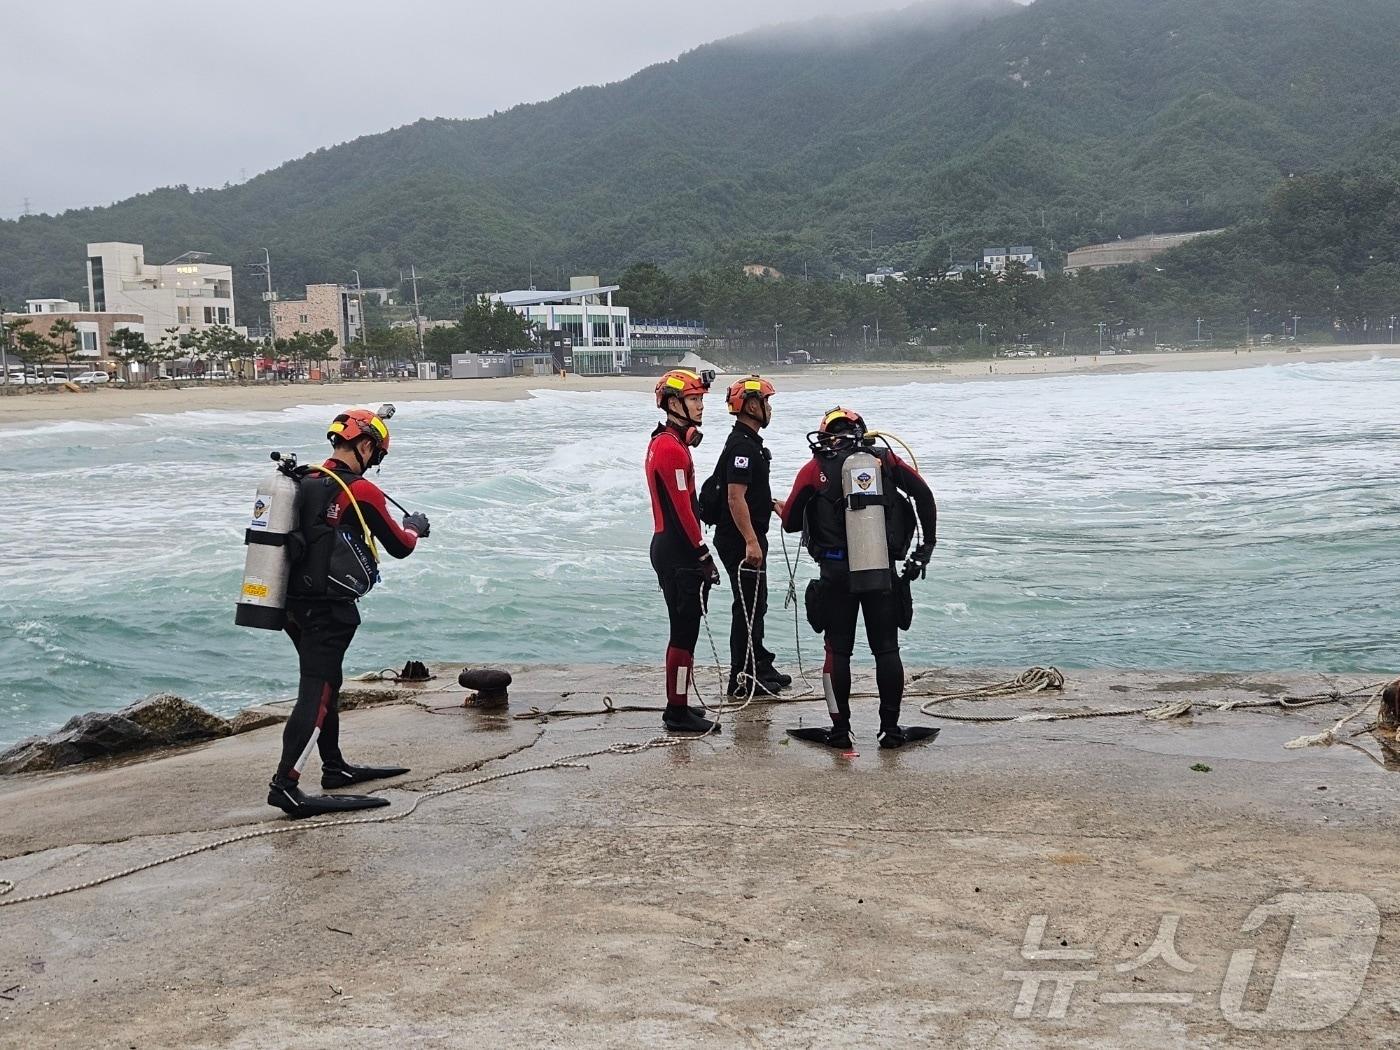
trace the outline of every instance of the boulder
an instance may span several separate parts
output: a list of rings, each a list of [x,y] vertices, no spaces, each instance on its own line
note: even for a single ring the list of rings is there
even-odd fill
[[[227,720],[173,694],[153,694],[121,710],[119,714],[147,730],[158,744],[180,744],[231,735],[233,729]]]
[[[158,745],[160,740],[145,727],[121,714],[103,713],[90,713],[74,717],[59,730],[46,737],[33,737],[21,742],[0,755],[0,773],[34,772],[61,768],[98,758],[113,756]]]
[[[239,734],[285,722],[291,713],[289,708],[281,709],[265,706],[253,706],[238,712],[230,721],[231,733]]]

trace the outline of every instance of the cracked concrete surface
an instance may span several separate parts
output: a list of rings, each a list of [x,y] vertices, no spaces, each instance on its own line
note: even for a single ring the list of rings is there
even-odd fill
[[[0,909],[0,1047],[326,1047],[747,1046],[1171,1047],[1389,1045],[1397,1040],[1395,782],[1385,768],[1346,748],[1283,751],[1282,742],[1330,726],[1348,707],[1210,713],[1165,724],[1135,718],[983,726],[947,722],[937,743],[890,753],[873,748],[873,701],[857,708],[858,757],[787,742],[784,727],[824,720],[821,703],[751,707],[717,739],[506,779],[429,801],[404,822],[273,836],[220,849],[73,895]],[[269,821],[263,799],[281,728],[100,769],[0,779],[0,876],[16,881],[15,896],[77,882]],[[412,703],[360,708],[344,716],[347,755],[414,767],[383,790],[398,812],[417,792],[654,735],[659,719],[649,711],[540,722],[510,717],[536,706],[596,707],[604,690],[623,703],[653,704],[658,676],[637,669],[529,668],[518,674],[509,712],[459,709],[462,691],[439,683],[398,691]],[[1261,962],[1246,1005],[1262,1012],[1289,931],[1286,921],[1240,932],[1253,908],[1286,891],[1364,894],[1381,912],[1380,938],[1356,1006],[1322,1031],[1243,1031],[1221,1013],[1220,985],[1234,951],[1254,947]],[[957,708],[1015,711],[1151,706],[1174,699],[1314,692],[1327,684],[1315,677],[1072,672],[1067,692]],[[1008,972],[1089,968],[1063,1019],[1048,1018],[1050,990],[1043,990],[1029,1019],[1012,1016],[1021,985]],[[1143,953],[1166,915],[1180,916],[1175,944],[1190,973],[1157,963],[1126,974],[1114,966]],[[1026,961],[1023,942],[1032,916],[1047,915],[1046,948],[1093,953],[1091,963]],[[1103,996],[1144,990],[1190,996],[1189,1005],[1111,1005]],[[1003,679],[1005,673],[954,671],[918,684],[938,691]],[[1355,740],[1381,759],[1377,740]]]

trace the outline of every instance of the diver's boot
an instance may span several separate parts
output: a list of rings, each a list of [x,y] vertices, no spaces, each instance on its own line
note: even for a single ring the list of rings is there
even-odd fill
[[[341,788],[364,782],[398,776],[409,773],[410,769],[406,767],[377,767],[352,765],[347,763],[331,766],[323,763],[321,785],[325,789]]]
[[[802,741],[816,743],[842,751],[851,751],[855,748],[847,726],[833,726],[825,728],[818,727],[793,729],[786,730],[789,736]]]
[[[757,674],[760,684],[775,692],[780,689],[785,689],[791,686],[793,680],[791,676],[776,670],[775,666],[770,663],[758,668]]]
[[[726,690],[726,694],[731,700],[747,701],[752,696],[753,688],[751,681],[746,676],[742,682],[731,678]]]
[[[303,794],[296,781],[283,777],[274,777],[269,786],[268,804],[281,809],[294,819],[348,811],[382,807],[390,804],[389,800],[381,797],[362,795],[321,796]]]
[[[881,727],[877,737],[880,747],[884,749],[893,749],[901,747],[907,744],[931,740],[937,737],[940,731],[939,727],[917,726],[903,727],[896,724]]]
[[[663,716],[663,725],[670,732],[704,734],[712,732],[718,733],[719,729],[712,721],[688,706],[668,705]]]

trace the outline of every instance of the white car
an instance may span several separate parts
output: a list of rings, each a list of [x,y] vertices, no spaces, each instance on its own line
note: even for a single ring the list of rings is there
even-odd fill
[[[89,371],[80,374],[73,379],[73,382],[82,385],[98,385],[105,384],[110,382],[110,376],[105,371]]]
[[[65,375],[51,375],[44,378],[45,385],[63,385],[72,381]]]

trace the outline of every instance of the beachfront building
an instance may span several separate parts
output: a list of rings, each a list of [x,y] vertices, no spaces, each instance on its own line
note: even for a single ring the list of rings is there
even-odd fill
[[[79,303],[62,299],[27,299],[25,312],[8,312],[3,315],[5,323],[28,322],[25,328],[49,339],[52,324],[61,319],[73,323],[75,330],[70,358],[82,358],[87,365],[95,363],[115,368],[109,344],[112,334],[119,329],[128,329],[154,339],[146,330],[143,317],[134,313],[96,312],[84,310]],[[53,360],[61,360],[61,354],[55,353]]]
[[[1143,236],[1083,247],[1069,252],[1064,273],[1070,274],[1085,270],[1099,270],[1149,261],[1154,257],[1199,237],[1222,232],[1221,229],[1173,234]]]
[[[277,299],[271,303],[272,334],[275,339],[285,339],[300,334],[313,335],[328,329],[336,333],[337,341],[330,354],[331,358],[340,358],[343,349],[359,337],[362,327],[360,311],[360,296],[356,289],[338,284],[306,285],[305,297],[300,299]]]
[[[636,369],[649,371],[677,367],[690,354],[696,353],[708,342],[709,332],[703,322],[695,320],[647,319],[634,321],[631,326],[631,341],[633,365]]]
[[[236,327],[233,294],[233,267],[209,262],[207,253],[189,252],[166,264],[150,265],[145,262],[143,245],[123,242],[102,242],[87,244],[88,295],[91,312],[136,314],[143,317],[148,333],[162,333],[173,328],[184,334],[218,326]]]
[[[572,371],[585,375],[621,374],[632,367],[632,356],[630,311],[627,307],[613,306],[612,296],[621,286],[601,286],[597,277],[573,277],[568,290],[518,290],[492,294],[490,300],[504,304],[524,316],[541,331],[560,333],[572,343]]]

